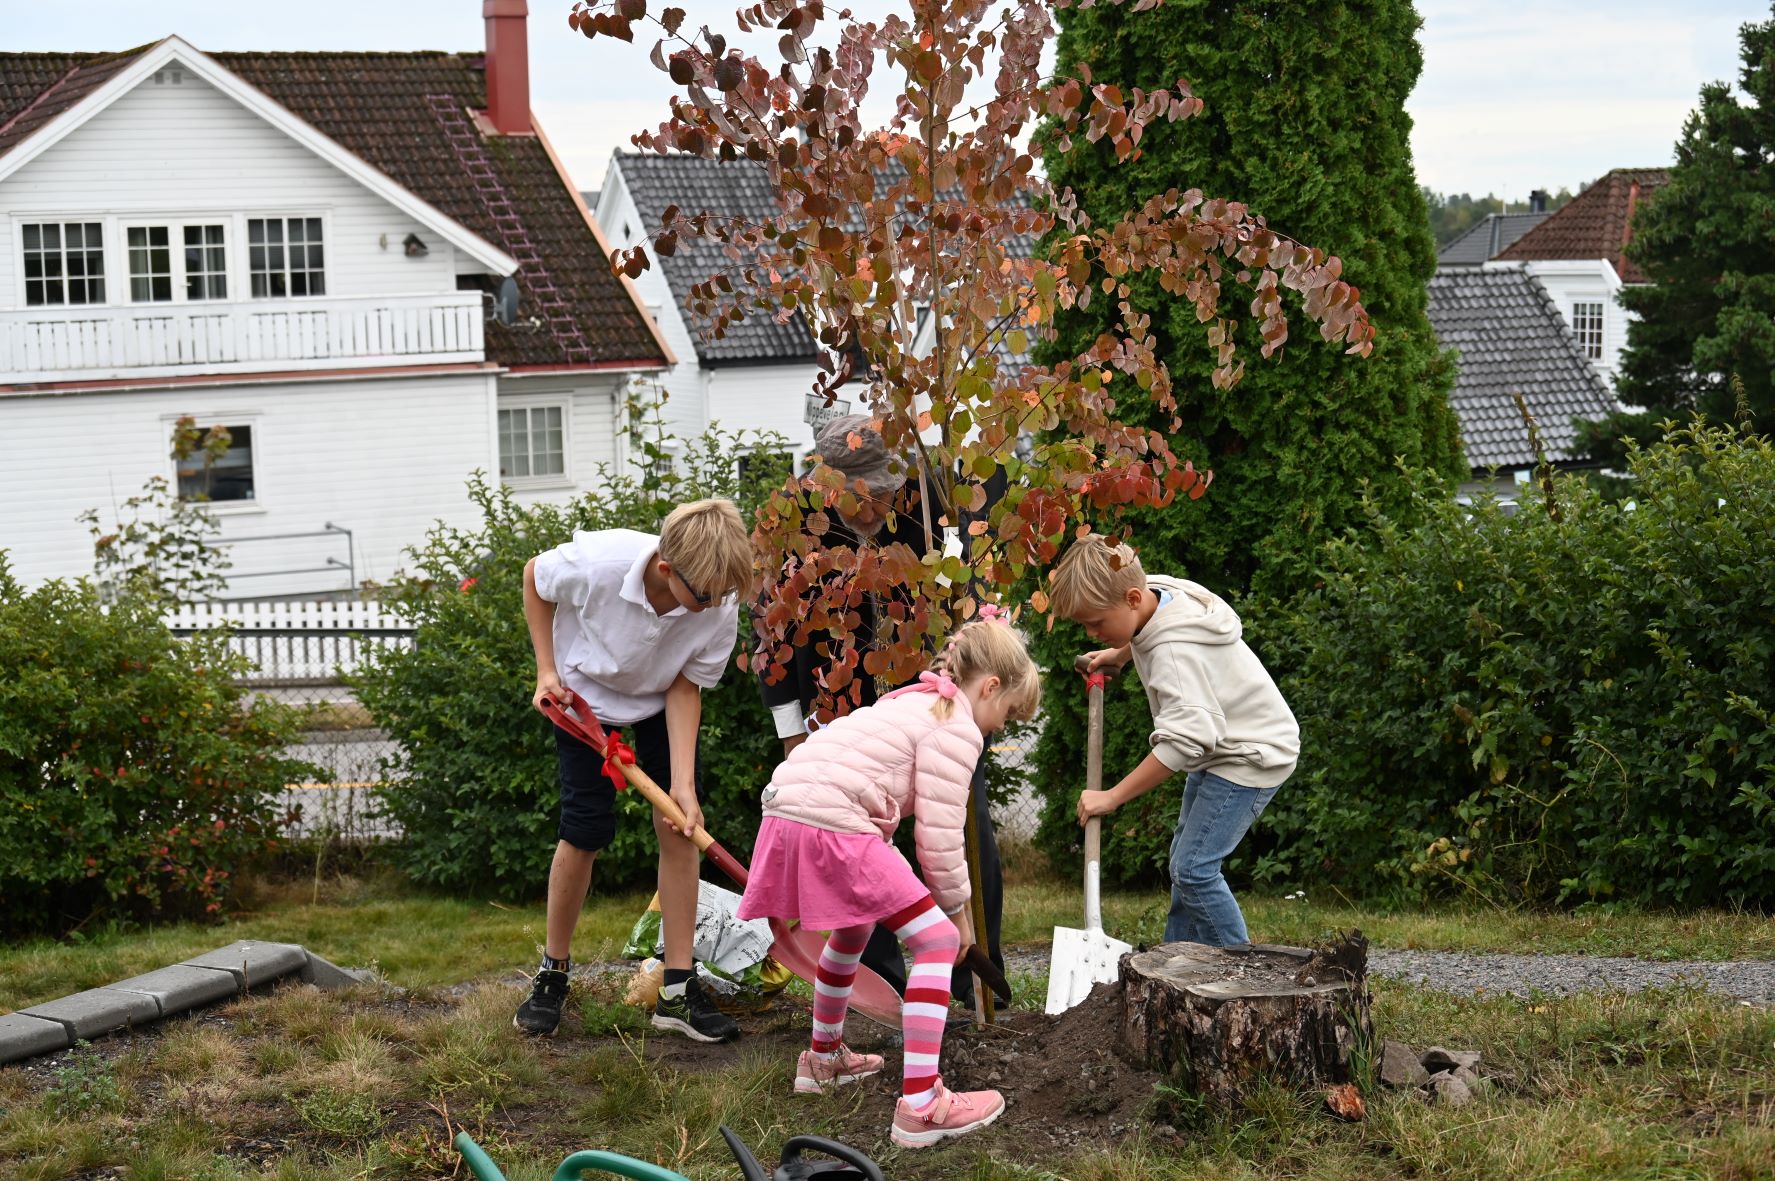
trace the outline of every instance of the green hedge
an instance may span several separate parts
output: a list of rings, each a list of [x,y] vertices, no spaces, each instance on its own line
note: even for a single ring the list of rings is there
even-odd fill
[[[1531,490],[1514,516],[1494,502],[1462,507],[1436,481],[1419,478],[1406,511],[1391,516],[1371,507],[1370,528],[1324,549],[1318,581],[1288,602],[1246,600],[1239,605],[1250,641],[1278,678],[1303,727],[1303,761],[1233,863],[1234,872],[1287,884],[1334,883],[1351,892],[1416,898],[1437,892],[1543,904],[1615,899],[1658,905],[1765,905],[1775,892],[1775,452],[1767,440],[1725,430],[1687,428],[1630,457],[1636,500],[1614,506],[1577,478],[1557,478],[1549,500]],[[1162,864],[1177,790],[1170,784],[1149,796],[1153,807],[1116,814],[1106,855],[1114,878],[1141,878]],[[1133,684],[1113,691],[1110,782],[1141,750],[1146,719]],[[1043,780],[1056,788],[1042,834],[1054,854],[1068,855],[1077,830],[1060,823],[1076,775],[1045,763]],[[1055,690],[1056,703],[1080,697]]]
[[[785,472],[780,465],[754,461],[740,479],[732,459],[745,443],[718,432],[699,442],[674,472],[637,481],[608,479],[607,491],[566,502],[525,505],[477,475],[467,488],[481,520],[470,528],[437,525],[410,555],[416,572],[386,589],[386,597],[417,623],[411,651],[387,650],[352,681],[359,697],[405,752],[387,769],[396,777],[381,795],[383,807],[405,832],[395,855],[415,880],[445,888],[491,889],[518,896],[542,892],[555,846],[559,791],[551,725],[531,708],[535,665],[522,611],[522,571],[527,560],[584,530],[623,527],[654,531],[674,503],[715,495],[733,496],[748,511],[762,489],[778,485]],[[743,859],[749,852],[759,818],[758,795],[782,752],[751,676],[731,666],[718,688],[704,693],[701,750],[709,796],[704,810],[709,829],[723,845]],[[650,881],[657,865],[657,849],[646,802],[627,791],[620,796],[617,839],[599,858],[598,883],[607,887]],[[742,611],[741,641],[751,633]]]
[[[220,911],[239,868],[270,845],[277,821],[275,793],[286,783],[310,776],[304,765],[281,757],[297,734],[299,712],[267,701],[248,702],[233,680],[248,669],[217,633],[177,639],[162,625],[160,600],[126,594],[106,608],[88,581],[53,581],[26,592],[0,554],[0,752],[0,933],[62,932],[95,918],[174,917]]]

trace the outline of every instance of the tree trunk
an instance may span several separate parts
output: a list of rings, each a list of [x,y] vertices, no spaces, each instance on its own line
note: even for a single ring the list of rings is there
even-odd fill
[[[1123,988],[1121,1036],[1128,1055],[1152,1069],[1175,1074],[1183,1086],[1224,1110],[1240,1106],[1247,1087],[1262,1079],[1273,1079],[1304,1091],[1352,1081],[1352,1051],[1372,1044],[1373,1034],[1366,981],[1366,940],[1357,931],[1322,950],[1267,945],[1225,950],[1192,943],[1168,944],[1124,957],[1119,970]]]

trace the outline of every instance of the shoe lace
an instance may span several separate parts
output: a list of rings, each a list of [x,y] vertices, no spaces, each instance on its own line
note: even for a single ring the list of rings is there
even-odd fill
[[[721,1017],[720,1010],[694,980],[685,991],[685,998],[691,1013],[698,1018]]]
[[[568,993],[569,981],[566,973],[544,969],[538,972],[533,979],[533,993],[538,996],[544,996],[555,999],[563,998]]]

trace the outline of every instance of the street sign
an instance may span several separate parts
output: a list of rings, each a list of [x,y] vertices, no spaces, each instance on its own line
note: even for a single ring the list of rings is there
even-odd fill
[[[817,435],[828,422],[852,413],[849,399],[835,399],[829,407],[823,395],[809,393],[805,396],[804,419]]]

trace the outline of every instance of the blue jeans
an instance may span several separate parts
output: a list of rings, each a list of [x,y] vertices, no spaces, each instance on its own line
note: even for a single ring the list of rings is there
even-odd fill
[[[1257,789],[1241,786],[1211,772],[1195,771],[1187,776],[1178,825],[1170,850],[1172,898],[1164,936],[1166,942],[1189,941],[1220,947],[1249,943],[1244,917],[1222,873],[1221,866],[1274,796],[1278,788]]]

